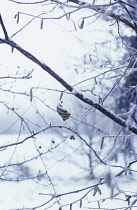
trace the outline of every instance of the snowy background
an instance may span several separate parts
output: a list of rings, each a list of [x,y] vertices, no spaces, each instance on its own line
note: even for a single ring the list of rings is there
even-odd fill
[[[0,90],[1,94],[0,105],[1,112],[0,113],[0,143],[0,174],[0,210],[23,209],[46,209],[57,210],[61,206],[66,205],[62,209],[98,209],[100,207],[104,209],[128,207],[124,192],[130,187],[130,193],[137,193],[136,177],[128,176],[114,177],[123,170],[119,167],[110,168],[101,164],[94,155],[90,156],[91,150],[85,145],[84,141],[91,142],[95,150],[103,160],[111,159],[112,146],[116,139],[121,141],[116,148],[118,153],[123,141],[123,136],[116,137],[119,132],[116,125],[112,125],[112,122],[89,107],[82,104],[70,94],[63,94],[63,104],[71,109],[71,118],[64,123],[56,111],[56,107],[60,101],[61,91],[65,90],[58,82],[32,62],[15,50],[11,53],[11,47],[1,44],[0,47]],[[100,94],[103,98],[115,80],[109,80],[109,75],[115,79],[116,72],[109,72],[107,79],[103,75],[97,82],[101,85],[96,85],[96,81],[92,79],[82,83],[79,82],[96,76],[110,69],[119,67],[119,60],[125,51],[124,47],[117,51],[116,39],[117,35],[117,26],[109,24],[104,17],[104,20],[93,16],[91,20],[86,18],[84,28],[80,30],[79,25],[83,17],[95,14],[89,10],[84,9],[72,14],[73,22],[66,19],[68,18],[52,19],[53,16],[58,17],[63,13],[61,8],[52,12],[46,12],[52,9],[52,5],[28,5],[16,4],[7,0],[0,2],[0,11],[9,35],[18,44],[44,62],[72,86],[81,83],[75,87],[86,91],[92,85],[92,89],[96,94],[85,93],[93,99],[98,102]],[[51,197],[45,194],[60,194],[82,189],[97,184],[101,178],[105,179],[107,185],[100,184],[99,190],[96,194],[94,189],[86,196],[88,189],[84,191],[57,198],[46,204]],[[34,133],[43,129],[50,125],[54,126],[64,126],[71,129],[62,129],[55,127],[45,130],[34,136],[30,133],[22,118],[26,121]],[[41,19],[35,19],[22,30],[20,31],[33,17],[26,14],[39,15],[45,12],[42,17],[49,17],[43,21],[43,27],[41,30]],[[18,77],[27,75],[32,70],[31,79],[11,79],[2,77]],[[124,165],[123,155],[118,155],[118,161],[115,165]],[[106,106],[113,105],[113,99],[105,100]],[[30,90],[33,90],[33,98],[32,103],[30,100]],[[18,25],[15,15],[20,12]],[[100,147],[103,137],[104,138],[103,151]],[[5,37],[0,27],[0,38]],[[132,164],[132,170],[136,170],[137,164]],[[83,196],[81,208],[80,207],[80,201],[76,202]],[[132,33],[124,28],[128,36]],[[83,138],[84,142],[77,134],[77,130]],[[112,184],[109,183],[109,174],[112,179]],[[118,193],[113,200],[109,198]],[[93,160],[93,165],[90,165],[90,158]],[[92,168],[95,175],[89,173]],[[111,138],[110,133],[112,133],[115,138]],[[133,154],[130,161],[135,159]],[[24,141],[21,145],[17,143]],[[133,137],[133,144],[136,144]],[[9,146],[4,149],[5,145]],[[121,73],[125,69],[121,69]],[[14,143],[18,145],[10,145]]]

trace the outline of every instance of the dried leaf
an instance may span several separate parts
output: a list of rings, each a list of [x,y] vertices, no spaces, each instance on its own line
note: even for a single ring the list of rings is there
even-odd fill
[[[33,96],[32,87],[30,90],[30,102],[32,102]]]
[[[16,19],[18,14],[15,14],[14,19]]]
[[[97,185],[97,190],[100,195],[102,194],[100,189]]]
[[[17,25],[19,22],[19,11],[14,17],[14,19],[17,19]]]
[[[128,201],[128,205],[130,205],[130,198]]]
[[[70,204],[70,210],[72,210],[72,204]]]
[[[114,197],[114,185],[112,185],[111,188],[111,197],[110,195],[111,199]]]
[[[93,194],[94,197],[98,191],[96,186],[95,186]]]
[[[41,19],[40,29],[42,30],[43,28],[43,19]]]
[[[97,84],[97,80],[95,76],[94,81],[95,79],[95,84]]]
[[[83,29],[84,25],[84,18],[82,18],[80,23],[80,21],[79,20],[79,25],[78,25],[80,29]]]
[[[92,57],[90,53],[89,56],[90,61],[92,61]]]
[[[100,210],[100,202],[98,200],[98,207]]]
[[[12,54],[14,50],[14,47],[12,47],[11,50]]]
[[[99,105],[100,103],[103,107],[103,101],[101,97],[99,95]]]
[[[63,102],[61,101],[63,96],[63,92],[61,92],[60,99],[61,103]]]
[[[100,149],[102,149],[104,144],[104,136],[101,141]]]
[[[66,19],[69,20],[70,18],[70,13],[66,13]]]
[[[127,175],[128,169],[126,167],[125,171],[125,175]]]
[[[82,208],[82,199],[80,199],[80,208]]]
[[[108,172],[105,178],[106,183],[108,186],[109,188],[111,185],[111,174]]]
[[[130,201],[131,197],[130,195],[126,195],[126,200],[128,203],[128,205],[130,205]]]

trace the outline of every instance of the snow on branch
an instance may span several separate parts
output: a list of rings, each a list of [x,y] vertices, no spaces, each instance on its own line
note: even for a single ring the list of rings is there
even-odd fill
[[[127,7],[131,7],[132,9],[136,10],[136,7],[128,3],[124,2],[120,0],[116,1],[112,3],[99,5],[91,4],[84,1],[78,0],[72,0],[68,1],[71,2],[77,5],[78,6],[71,5],[68,3],[64,3],[58,0],[54,0],[54,2],[55,2],[62,5],[69,7],[71,7],[80,9],[87,8],[103,14],[114,19],[123,23],[137,32],[137,21],[133,19],[131,18],[133,17],[128,18],[123,15],[121,15],[115,14],[114,9],[113,11],[113,6],[118,6],[124,8],[127,13],[130,14],[127,8]],[[107,9],[110,7],[111,7],[111,9]]]
[[[65,2],[64,2],[60,0],[52,0],[51,3],[53,2],[60,5],[64,6],[69,7],[80,9],[81,9],[85,8],[90,9],[103,14],[114,19],[123,23],[137,32],[137,21],[133,19],[131,15],[130,14],[129,10],[127,8],[129,7],[135,10],[136,10],[136,7],[132,5],[131,4],[121,0],[117,0],[114,2],[113,2],[106,4],[102,4],[98,5],[89,3],[85,1],[79,0],[72,0]],[[127,16],[116,14],[113,9],[113,6],[115,6],[119,7],[124,8],[125,12],[129,14],[130,18],[125,17]],[[30,2],[25,1],[9,0],[10,1],[14,3],[21,4],[42,4],[46,2],[46,0],[45,0]],[[71,4],[72,3],[74,4]]]
[[[4,43],[19,51],[21,53],[26,57],[35,63],[39,66],[61,84],[69,91],[75,96],[82,101],[87,104],[90,105],[112,120],[118,124],[125,128],[128,128],[132,133],[137,134],[137,128],[130,125],[126,123],[126,121],[118,117],[113,113],[109,111],[105,108],[99,104],[97,103],[96,103],[89,98],[85,97],[84,96],[81,92],[76,90],[68,83],[61,77],[56,73],[48,66],[44,63],[42,62],[37,58],[29,52],[22,48],[16,43],[5,36],[5,39],[0,38],[0,43]],[[4,23],[3,25],[2,17],[0,23],[1,24],[4,31],[4,34],[7,34],[7,32],[5,33],[6,30],[4,26],[3,28]]]

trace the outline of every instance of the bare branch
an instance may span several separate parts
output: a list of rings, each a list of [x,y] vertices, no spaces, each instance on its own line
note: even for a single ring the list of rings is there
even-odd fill
[[[77,7],[77,5],[76,8],[86,8],[91,9],[97,12],[99,12],[112,18],[116,20],[118,20],[134,30],[135,31],[137,32],[137,27],[136,23],[137,21],[136,21],[132,19],[127,18],[122,15],[116,15],[113,11],[107,10],[104,9],[107,7],[112,6],[117,4],[121,5],[122,2],[122,5],[125,4],[128,6],[129,6],[135,9],[135,7],[133,7],[133,6],[126,3],[122,1],[118,1],[114,3],[103,5],[97,5],[87,4],[86,2],[78,0],[70,0],[70,2],[72,2],[80,6]],[[61,5],[62,4],[66,6],[68,5],[69,6],[68,4],[60,2]],[[55,0],[55,2],[59,2],[60,1]],[[70,7],[75,7],[75,6],[70,5],[72,6]]]
[[[122,15],[118,15],[116,14],[112,11],[108,10],[108,7],[111,7],[116,5],[121,6],[125,8],[125,5],[133,8],[134,9],[136,8],[132,5],[123,1],[119,0],[112,3],[99,5],[91,4],[84,1],[76,0],[71,0],[67,3],[64,3],[58,0],[54,0],[55,3],[69,7],[80,9],[86,8],[94,10],[95,12],[99,12],[112,18],[116,20],[118,20],[134,30],[135,31],[137,32],[137,25],[136,21],[131,18],[126,18],[126,17]],[[21,2],[14,0],[9,0],[9,1],[20,4],[40,4],[46,2],[46,1],[28,2]],[[77,5],[77,6],[68,4],[71,2]]]
[[[85,98],[83,94],[80,93],[82,92],[74,91],[76,90],[61,77],[57,74],[49,67],[44,63],[42,62],[33,55],[27,51],[22,48],[17,44],[11,40],[8,40],[0,39],[0,43],[4,43],[11,46],[12,47],[16,49],[20,52],[26,57],[38,65],[45,71],[48,73],[60,83],[68,90],[71,92],[78,98],[85,103],[90,105],[98,110],[106,116],[108,117],[115,122],[125,128],[129,127],[128,128],[129,130],[135,134],[137,134],[137,128],[135,127],[130,126],[132,125],[127,125],[126,121],[118,117],[113,113],[109,111],[99,104],[98,103],[94,103],[91,99],[87,98]]]
[[[34,2],[22,2],[14,0],[8,0],[11,2],[19,4],[40,4],[46,2],[47,0],[38,1]]]
[[[7,40],[9,39],[8,34],[3,21],[2,18],[1,13],[0,16],[0,23],[4,33],[6,41]]]

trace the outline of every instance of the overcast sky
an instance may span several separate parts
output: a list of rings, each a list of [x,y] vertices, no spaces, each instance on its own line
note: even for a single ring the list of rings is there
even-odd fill
[[[45,63],[72,85],[73,85],[87,78],[92,75],[98,74],[98,67],[107,61],[108,56],[113,56],[114,59],[117,56],[111,48],[115,48],[115,38],[108,32],[111,28],[107,22],[99,19],[96,20],[96,16],[91,19],[86,19],[83,30],[78,27],[83,17],[95,14],[91,11],[86,9],[72,15],[73,22],[65,18],[56,20],[50,19],[44,21],[42,31],[41,28],[41,19],[36,19],[22,30],[21,29],[33,18],[25,14],[37,15],[50,10],[51,6],[39,5],[25,5],[13,3],[6,0],[4,1],[0,1],[0,8],[5,26],[10,37],[22,47],[27,50],[43,62]],[[13,81],[9,80],[5,84],[6,79],[1,81],[3,89],[8,89],[20,92],[27,92],[28,95],[32,87],[40,87],[65,90],[57,81],[28,59],[15,50],[11,53],[11,47],[4,45],[0,45],[0,76],[16,75],[17,73],[23,75],[34,69],[31,80],[21,80]],[[1,94],[1,98],[11,104],[18,106],[21,104],[21,113],[24,113],[24,110],[28,110],[31,105],[29,98],[24,102],[24,97],[20,96],[15,100],[14,96],[8,95],[3,92]],[[42,97],[47,98],[47,104],[50,104],[55,109],[59,101],[60,93],[46,92]],[[44,17],[59,17],[63,10],[59,9],[58,10],[44,15]],[[90,71],[85,74],[81,73],[86,66],[90,67]],[[19,22],[17,25],[17,20],[14,16],[19,12],[24,14],[19,15]],[[107,43],[102,48],[100,44],[102,41]],[[4,37],[1,28],[0,28],[1,37]],[[88,58],[91,54],[92,61]],[[77,75],[75,69],[79,70]],[[88,83],[84,83],[83,86],[88,85]],[[93,60],[95,64],[91,65]],[[76,27],[74,27],[74,21]]]

